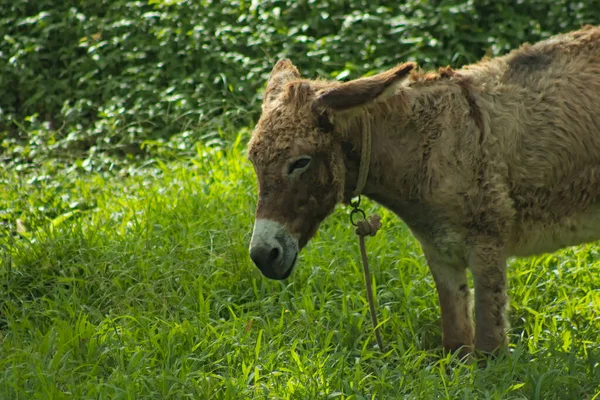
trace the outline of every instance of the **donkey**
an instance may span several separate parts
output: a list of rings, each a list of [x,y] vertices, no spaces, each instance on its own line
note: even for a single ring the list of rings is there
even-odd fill
[[[404,221],[420,244],[435,283],[441,308],[443,348],[452,351],[494,353],[507,345],[507,288],[506,261],[509,256],[526,257],[600,239],[600,26],[587,26],[577,31],[558,35],[532,45],[526,44],[506,55],[482,61],[455,71],[448,67],[432,72],[422,72],[411,61],[379,74],[345,82],[303,79],[290,60],[279,60],[269,76],[260,117],[248,145],[248,158],[253,164],[258,182],[258,199],[254,229],[250,245],[250,257],[267,278],[283,280],[291,274],[299,252],[338,203],[350,203],[361,171],[366,171],[366,182],[357,191],[395,213]],[[466,271],[470,269],[474,283],[475,328]],[[363,143],[371,143],[367,166],[360,163],[367,149]]]

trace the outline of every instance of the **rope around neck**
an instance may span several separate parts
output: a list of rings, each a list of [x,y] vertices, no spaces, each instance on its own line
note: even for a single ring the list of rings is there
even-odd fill
[[[362,139],[361,158],[359,168],[359,172],[356,186],[351,197],[355,197],[360,195],[365,187],[369,171],[371,152],[371,143],[372,141],[370,117],[369,113],[365,111],[362,121]]]
[[[352,195],[354,197],[358,196],[358,200],[349,204],[354,208],[350,214],[350,221],[356,227],[355,232],[358,235],[367,295],[371,319],[377,343],[381,352],[385,351],[379,328],[376,311],[376,306],[373,293],[364,236],[374,236],[381,227],[381,217],[376,214],[367,219],[363,210],[359,208],[361,199],[360,195],[366,184],[369,168],[371,153],[371,132],[370,115],[366,111],[362,123],[363,127],[361,157],[359,168],[359,173],[356,187]],[[361,215],[362,219],[354,223],[354,216],[357,214]]]

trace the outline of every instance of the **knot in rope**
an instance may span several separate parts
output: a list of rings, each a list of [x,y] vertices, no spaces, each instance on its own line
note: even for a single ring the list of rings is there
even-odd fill
[[[355,233],[360,236],[374,236],[381,227],[381,218],[378,214],[373,214],[368,219],[364,219],[357,221],[356,226]]]

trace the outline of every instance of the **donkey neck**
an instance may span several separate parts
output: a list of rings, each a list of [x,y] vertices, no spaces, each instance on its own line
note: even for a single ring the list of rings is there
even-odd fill
[[[377,110],[373,107],[369,107],[351,118],[343,135],[345,139],[342,143],[342,148],[346,170],[346,179],[344,193],[344,201],[348,203],[357,185],[363,149],[363,136],[368,133],[364,131],[366,126],[370,126],[371,133],[371,151],[366,183],[361,194],[371,198],[379,198],[382,194],[394,192],[395,197],[401,193],[409,194],[404,185],[398,185],[402,178],[408,176],[414,167],[412,162],[416,161],[415,152],[418,148],[420,140],[417,135],[412,135],[398,116],[392,112],[386,113],[382,110]]]
[[[453,138],[451,130],[473,129],[477,122],[468,116],[472,114],[469,102],[465,97],[464,88],[455,82],[446,79],[436,82],[417,82],[387,99],[371,105],[356,113],[341,127],[342,145],[346,170],[344,201],[348,202],[355,187],[359,170],[364,119],[368,117],[371,128],[372,144],[368,178],[362,194],[392,209],[420,202],[431,192],[432,176],[433,171],[427,167],[431,154],[450,151],[439,147],[449,139],[441,137],[446,134]]]

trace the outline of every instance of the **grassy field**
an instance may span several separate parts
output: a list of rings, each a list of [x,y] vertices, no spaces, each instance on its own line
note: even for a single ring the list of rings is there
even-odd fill
[[[418,244],[401,221],[371,203],[368,208],[382,213],[384,228],[368,242],[387,353],[377,351],[371,329],[356,240],[347,218],[348,209],[339,208],[299,258],[297,269],[285,283],[265,280],[247,256],[255,203],[255,177],[244,155],[244,144],[239,142],[227,150],[198,147],[196,157],[160,163],[108,177],[86,173],[76,167],[34,177],[3,169],[0,176],[0,283],[0,398],[5,399],[490,399],[600,399],[600,246],[581,246],[550,255],[510,262],[510,354],[489,362],[485,367],[461,364],[442,353],[439,308],[432,280]]]

